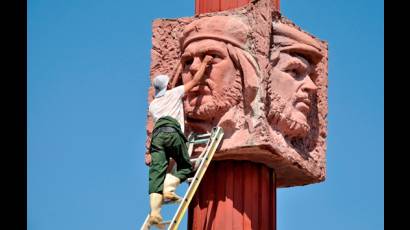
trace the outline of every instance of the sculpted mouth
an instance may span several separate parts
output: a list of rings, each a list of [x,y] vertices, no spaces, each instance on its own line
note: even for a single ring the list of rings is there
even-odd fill
[[[187,100],[190,106],[199,106],[202,104],[207,102],[212,95],[212,91],[211,90],[208,86],[204,85],[200,85],[193,88],[187,93]]]
[[[310,106],[311,104],[311,100],[307,97],[298,97],[297,99],[296,97],[295,104],[302,103],[306,104],[304,105]]]
[[[296,101],[298,104],[298,102],[302,102],[309,106],[311,103],[310,99],[307,97],[300,97],[302,98],[298,98]]]
[[[300,111],[306,115],[309,111],[310,110],[311,102],[309,98],[305,97],[301,97],[296,99],[295,104],[296,109]]]

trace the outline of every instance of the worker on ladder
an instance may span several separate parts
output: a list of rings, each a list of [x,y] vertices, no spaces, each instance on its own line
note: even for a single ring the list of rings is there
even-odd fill
[[[151,138],[150,146],[145,155],[145,164],[149,166],[149,186],[150,206],[151,210],[149,220],[149,225],[159,225],[162,221],[162,217],[160,213],[163,201],[176,202],[182,200],[175,192],[177,186],[188,178],[192,173],[192,166],[189,159],[187,146],[186,144],[187,140],[184,134],[184,117],[182,96],[203,81],[206,69],[212,60],[212,56],[206,55],[203,59],[192,80],[183,85],[167,90],[169,77],[165,75],[159,75],[154,78],[153,83],[155,90],[155,99],[149,104],[149,111],[152,116],[155,123]],[[176,173],[172,174],[166,172],[168,167],[170,156],[174,159],[177,165]]]

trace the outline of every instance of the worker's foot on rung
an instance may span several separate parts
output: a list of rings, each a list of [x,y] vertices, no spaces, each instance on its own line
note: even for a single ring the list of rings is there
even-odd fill
[[[158,228],[159,229],[165,229],[165,224],[164,226],[162,217],[158,216],[150,216],[148,222],[149,226],[154,226]]]
[[[150,230],[157,229],[165,230],[166,228],[166,226],[170,225],[171,221],[163,221],[163,222],[156,224],[154,224],[150,226]]]
[[[171,223],[171,221],[169,220],[167,221],[165,221],[160,224],[167,226],[165,225],[170,225]]]
[[[170,193],[164,193],[164,204],[179,203],[182,201],[182,197],[178,196],[177,194],[173,192],[168,192]]]
[[[158,224],[152,225],[150,227],[151,230],[156,228],[157,229],[165,230],[166,229],[166,225],[168,224],[166,224],[163,222]]]
[[[178,200],[165,200],[164,198],[163,204],[166,205],[177,204],[182,202],[182,199]]]

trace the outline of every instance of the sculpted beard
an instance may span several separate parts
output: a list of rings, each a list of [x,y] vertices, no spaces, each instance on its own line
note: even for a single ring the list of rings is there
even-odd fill
[[[274,125],[287,136],[292,138],[295,137],[303,137],[309,132],[310,128],[309,124],[293,119],[292,116],[293,104],[296,98],[292,98],[290,102],[286,102],[283,98],[270,87],[268,89],[268,97],[267,95],[268,103],[268,108],[269,108],[267,116],[272,125]]]
[[[211,95],[207,95],[207,100],[198,106],[190,106],[188,99],[184,101],[185,111],[189,117],[196,119],[205,120],[211,120],[209,119],[219,118],[235,105],[239,104],[241,98],[242,92],[241,78],[239,70],[237,70],[235,75],[235,80],[232,84],[225,87],[220,92],[215,89],[216,83],[210,79],[205,80],[211,91]],[[199,94],[197,97],[201,97]]]

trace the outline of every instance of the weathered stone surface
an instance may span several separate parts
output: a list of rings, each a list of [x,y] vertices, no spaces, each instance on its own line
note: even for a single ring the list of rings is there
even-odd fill
[[[215,160],[247,160],[267,165],[275,170],[278,188],[321,182],[325,179],[325,162],[327,123],[327,44],[304,31],[274,10],[272,0],[259,0],[238,9],[200,15],[188,18],[155,20],[153,24],[151,67],[151,81],[157,74],[167,74],[171,76],[172,87],[183,84],[190,80],[196,70],[196,66],[205,53],[215,55],[212,71],[207,72],[207,80],[184,97],[184,107],[186,114],[186,134],[192,131],[199,132],[209,131],[213,126],[222,126],[225,131],[225,137],[221,146],[215,156]],[[147,118],[147,134],[152,128],[152,118]],[[153,89],[150,87],[148,102],[153,99]]]

